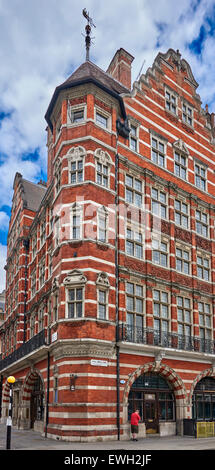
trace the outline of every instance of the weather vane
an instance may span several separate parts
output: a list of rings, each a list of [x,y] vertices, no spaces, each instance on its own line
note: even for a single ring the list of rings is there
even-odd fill
[[[90,37],[91,31],[91,26],[96,27],[94,23],[93,22],[92,18],[90,18],[89,14],[90,13],[86,11],[86,8],[84,8],[82,12],[83,16],[86,18],[88,23],[87,24],[85,28],[86,34],[85,40],[86,46],[86,61],[90,60],[89,59],[89,51],[91,43],[91,35]]]

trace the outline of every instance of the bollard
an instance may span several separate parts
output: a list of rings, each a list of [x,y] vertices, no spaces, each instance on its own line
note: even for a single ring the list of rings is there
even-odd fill
[[[6,444],[6,448],[8,451],[11,447],[11,435],[12,417],[12,386],[15,381],[15,379],[13,376],[9,376],[11,377],[8,377],[7,382],[8,382],[10,386],[9,393],[9,399],[10,397],[9,404],[9,410],[7,422],[7,427]]]

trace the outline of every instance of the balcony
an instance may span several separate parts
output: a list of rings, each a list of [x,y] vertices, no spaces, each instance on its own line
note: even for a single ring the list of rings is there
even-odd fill
[[[176,333],[162,332],[157,330],[146,328],[140,328],[125,324],[119,325],[119,341],[122,341],[135,343],[166,348],[176,349],[180,350],[211,354],[215,354],[215,340],[203,339],[199,337],[187,336],[180,335]]]
[[[40,332],[28,341],[22,344],[21,346],[8,356],[1,360],[0,361],[0,371],[6,368],[15,362],[21,359],[40,348],[41,346],[46,345],[46,343],[45,330],[43,330]]]

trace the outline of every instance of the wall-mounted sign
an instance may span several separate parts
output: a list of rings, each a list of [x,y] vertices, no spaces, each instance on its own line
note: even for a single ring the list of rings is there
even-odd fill
[[[145,400],[155,400],[155,394],[146,394],[145,392],[145,397],[144,395]]]
[[[58,332],[54,332],[52,335],[51,340],[52,338],[52,342],[56,341],[58,336],[57,333]]]
[[[123,380],[120,380],[121,385],[122,384],[125,384],[126,381],[122,379]]]
[[[99,360],[92,359],[91,361],[91,365],[94,366],[106,367],[108,366],[108,362],[107,361]]]

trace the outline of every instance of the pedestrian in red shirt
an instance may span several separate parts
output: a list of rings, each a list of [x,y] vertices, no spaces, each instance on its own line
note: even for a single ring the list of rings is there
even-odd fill
[[[140,418],[139,414],[139,410],[134,410],[136,411],[132,413],[131,418],[131,431],[133,438],[132,440],[135,441],[137,441],[136,435],[138,434],[138,430],[139,430],[138,426]]]

